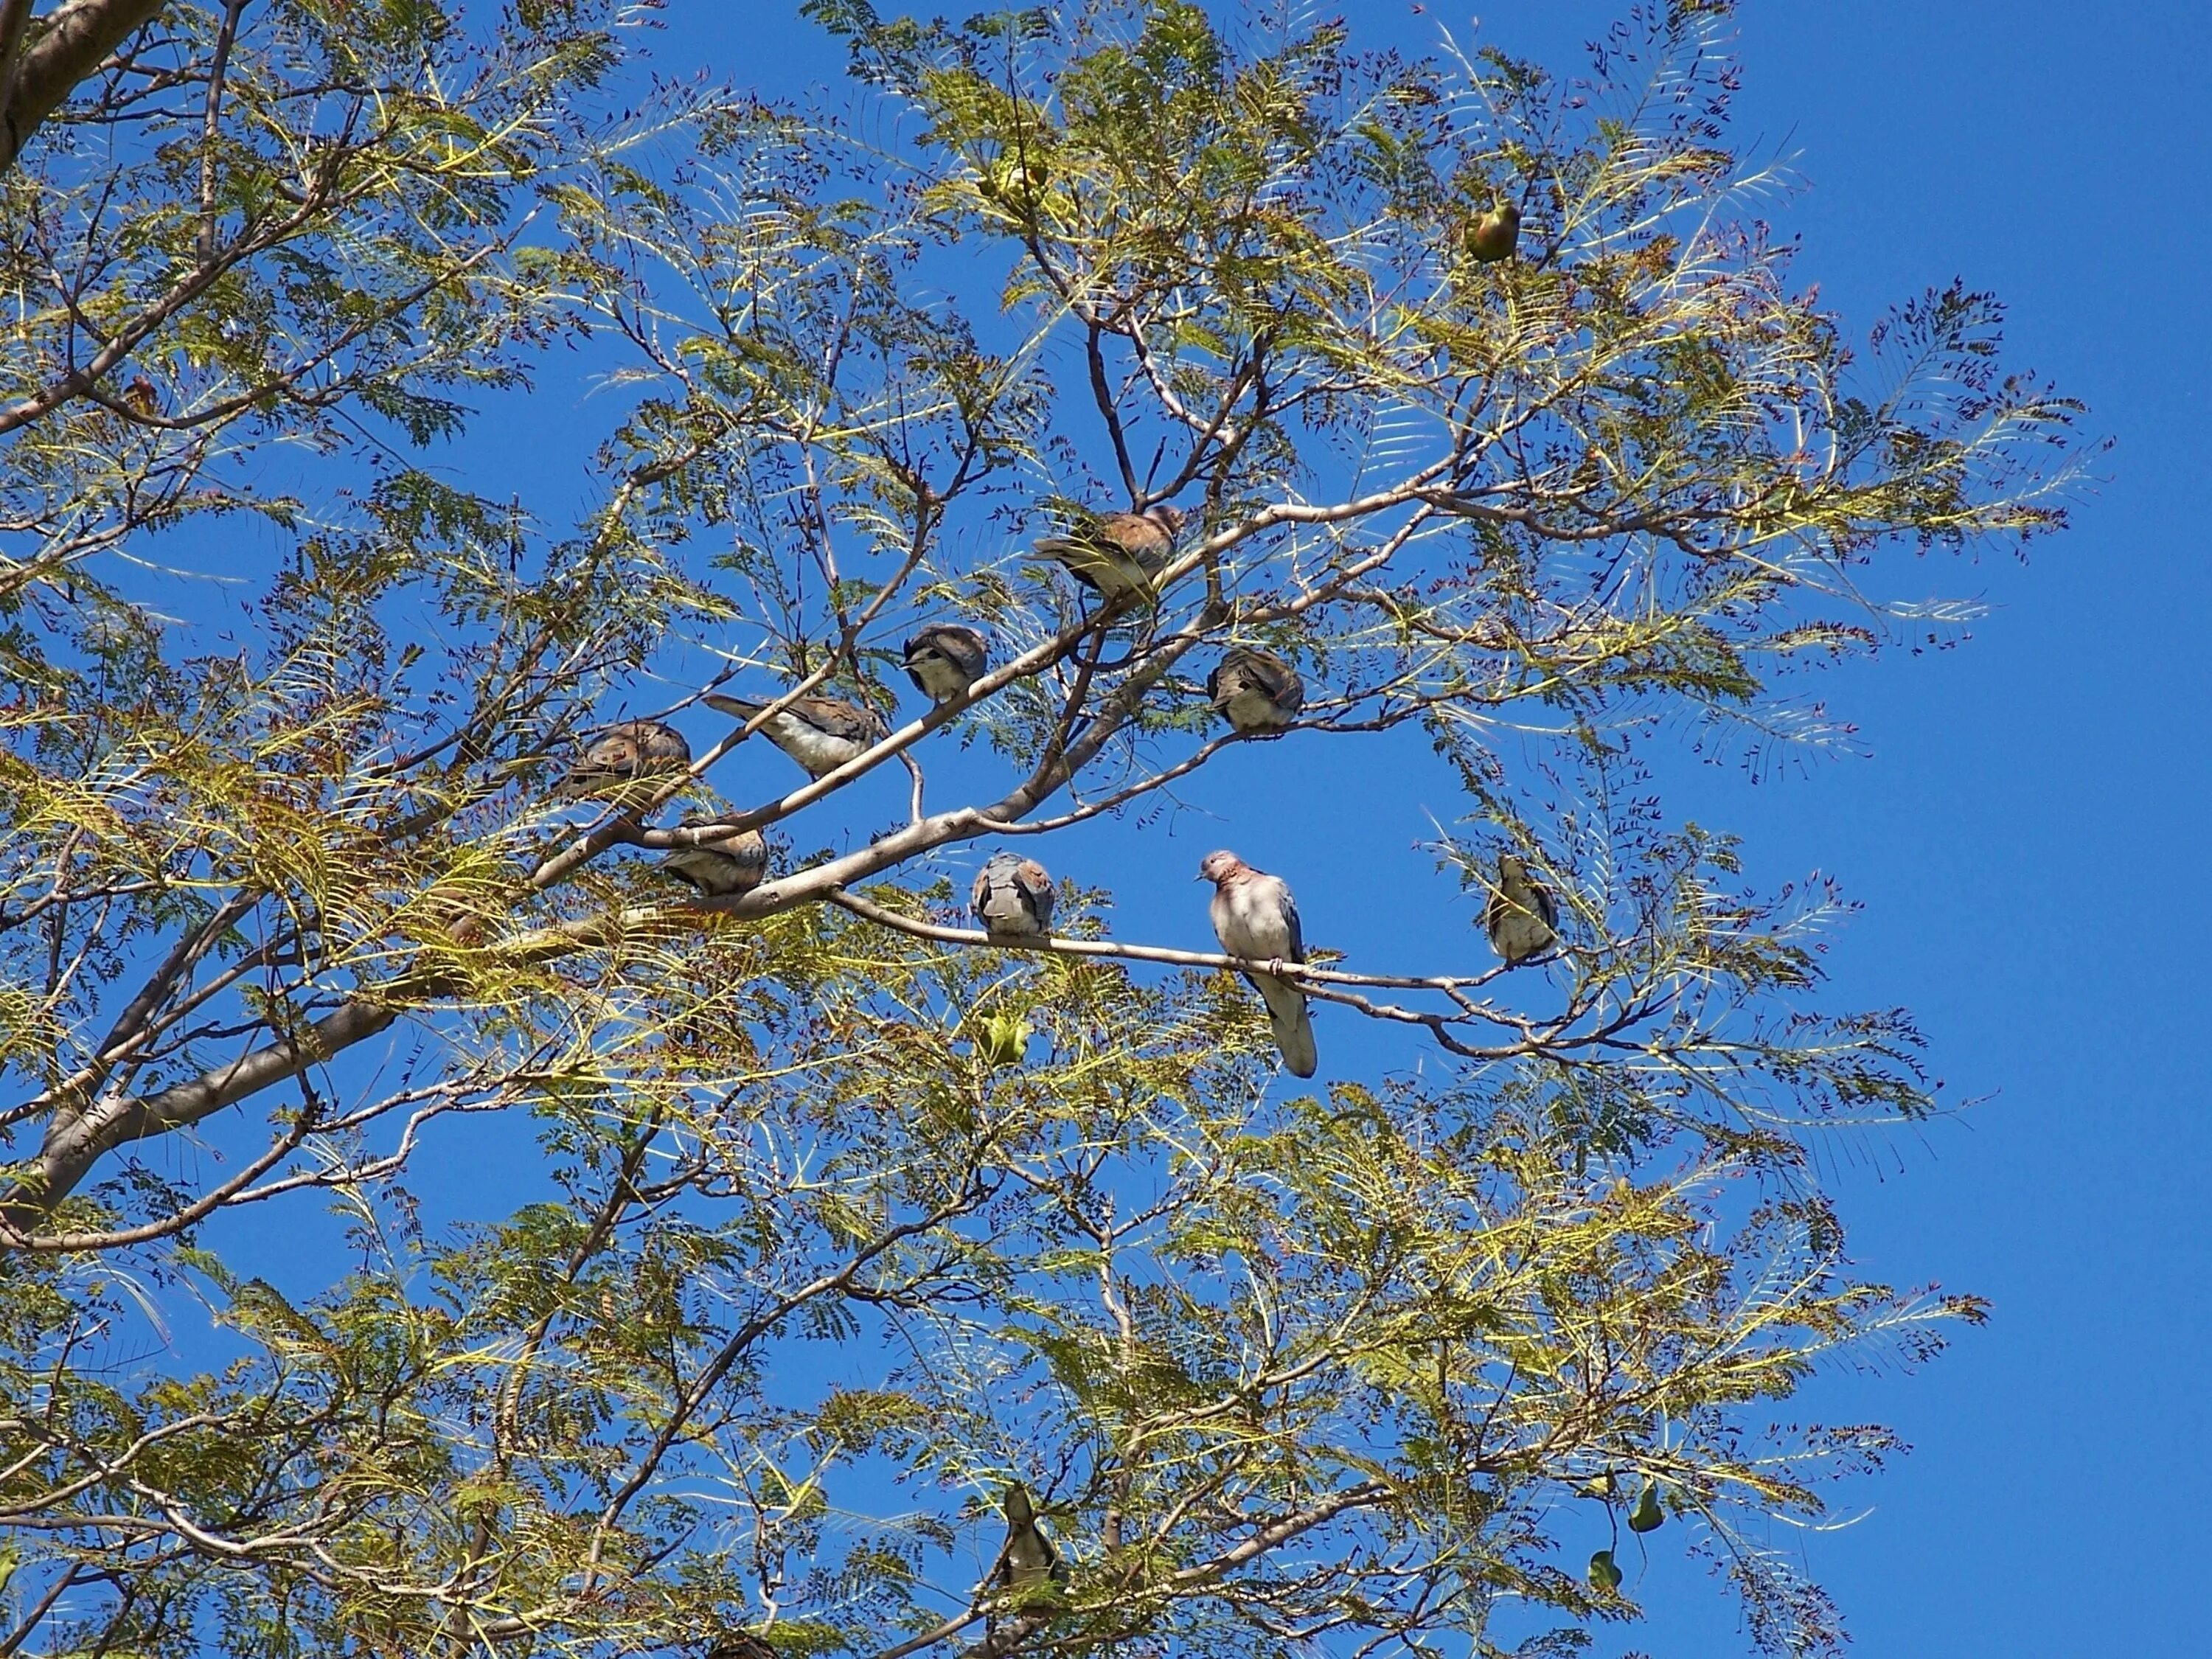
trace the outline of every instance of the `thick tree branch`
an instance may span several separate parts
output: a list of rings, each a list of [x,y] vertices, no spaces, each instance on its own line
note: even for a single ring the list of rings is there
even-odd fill
[[[32,134],[126,38],[160,13],[165,0],[66,0],[48,15],[16,57],[11,80],[0,85],[0,172],[14,166]]]

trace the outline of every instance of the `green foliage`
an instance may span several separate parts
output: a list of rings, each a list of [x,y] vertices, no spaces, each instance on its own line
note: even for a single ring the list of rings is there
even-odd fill
[[[750,1627],[787,1656],[1143,1644],[1286,1659],[1316,1637],[1562,1656],[1638,1609],[1612,1547],[1583,1559],[1595,1513],[1720,1563],[1764,1651],[1833,1651],[1836,1610],[1760,1538],[1893,1449],[1882,1431],[1778,1427],[1778,1405],[1838,1352],[1925,1360],[1978,1303],[1858,1279],[1812,1148],[1936,1110],[1909,1015],[1822,1007],[1821,941],[1849,908],[1832,887],[1753,891],[1729,836],[1668,816],[1653,778],[1677,739],[1765,757],[1834,738],[1791,677],[1889,642],[1902,616],[1867,596],[1893,552],[2017,542],[2061,525],[2075,406],[1999,366],[1995,302],[1954,287],[1898,307],[1857,360],[1747,205],[1767,184],[1728,149],[1721,8],[1678,3],[1604,42],[1587,88],[1495,52],[1423,63],[1357,53],[1341,26],[1228,27],[1198,5],[1101,3],[926,23],[817,0],[872,100],[851,118],[645,85],[609,5],[532,3],[506,15],[301,1],[169,8],[0,175],[11,307],[0,369],[0,1108],[9,1139],[0,1283],[0,1651],[380,1655],[654,1652]],[[1049,946],[1007,947],[963,928],[960,860],[1195,794],[1224,746],[1202,678],[1235,643],[1296,662],[1307,701],[1281,756],[1414,727],[1461,804],[1429,851],[1476,912],[1509,850],[1556,894],[1564,947],[1552,969],[1309,973],[1306,993],[1402,1036],[1422,1065],[1285,1097],[1262,1015],[1224,961],[1117,940],[1108,894],[1064,887]],[[605,391],[588,504],[572,525],[470,487],[467,420],[551,374],[573,345]],[[686,709],[692,692],[733,674],[893,712],[891,738],[824,781]],[[1024,552],[1027,539],[1097,510],[1176,503],[1193,520],[1152,596],[1102,606]],[[694,765],[629,815],[549,794],[579,738],[659,702],[692,733]],[[651,864],[685,805],[775,834],[771,878],[742,897],[689,897]],[[909,715],[898,644],[919,621],[988,623],[992,665],[967,697]],[[1012,1480],[1036,1491],[1068,1582],[1021,1595],[983,1581]],[[345,1243],[244,1274],[238,1231],[311,1242],[334,1216]],[[1516,258],[1468,248],[1474,219],[1510,201],[1523,216]],[[171,562],[229,580],[222,603],[178,599]],[[1377,878],[1424,903],[1418,860]]]

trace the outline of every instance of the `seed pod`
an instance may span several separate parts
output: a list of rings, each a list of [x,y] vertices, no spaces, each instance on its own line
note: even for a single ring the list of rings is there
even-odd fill
[[[1615,1561],[1611,1548],[1595,1551],[1590,1558],[1587,1576],[1590,1586],[1601,1595],[1612,1595],[1617,1593],[1623,1581],[1624,1574]]]
[[[1634,1533],[1644,1534],[1656,1530],[1664,1523],[1665,1516],[1659,1501],[1658,1490],[1655,1481],[1647,1480],[1628,1517],[1628,1525]]]

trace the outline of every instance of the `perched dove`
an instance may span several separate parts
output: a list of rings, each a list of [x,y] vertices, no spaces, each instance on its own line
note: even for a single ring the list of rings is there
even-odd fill
[[[906,641],[903,649],[903,665],[915,685],[939,704],[958,698],[984,672],[988,659],[988,644],[983,634],[961,624],[934,623],[924,626]]]
[[[1004,850],[993,855],[978,872],[970,894],[973,913],[988,933],[1001,937],[1048,936],[1056,896],[1049,874],[1036,861]]]
[[[1301,677],[1287,662],[1272,653],[1252,647],[1239,647],[1227,652],[1207,678],[1206,687],[1212,704],[1237,732],[1248,733],[1279,731],[1294,720],[1303,706],[1304,687]]]
[[[1553,897],[1546,887],[1529,874],[1522,860],[1512,854],[1500,854],[1498,883],[1485,907],[1482,920],[1492,945],[1510,968],[1543,954],[1557,943],[1557,911]]]
[[[660,860],[660,867],[671,875],[689,884],[705,896],[737,896],[750,891],[764,879],[768,861],[768,846],[758,830],[749,830],[716,840],[705,840],[671,850]],[[679,829],[709,830],[718,822],[703,813],[688,812],[679,821]]]
[[[638,719],[613,726],[592,738],[553,787],[553,794],[564,799],[596,799],[619,804],[637,801],[651,792],[635,787],[640,781],[678,772],[688,766],[692,756],[683,734],[660,721]]]
[[[1232,853],[1216,850],[1203,860],[1198,878],[1216,884],[1210,916],[1224,951],[1255,962],[1303,963],[1304,959],[1301,927],[1292,896],[1284,881],[1246,865]],[[1312,1078],[1317,1068],[1317,1056],[1305,995],[1294,986],[1269,974],[1254,973],[1249,976],[1267,1006],[1274,1039],[1287,1069],[1298,1078]]]
[[[771,743],[790,756],[814,777],[821,778],[862,754],[889,733],[880,715],[853,703],[828,696],[806,696],[797,699],[768,720],[760,729]],[[710,707],[748,722],[769,705],[711,692],[702,699]]]
[[[1018,1594],[1031,1591],[1048,1583],[1066,1581],[1066,1571],[1054,1544],[1037,1523],[1034,1504],[1024,1484],[1016,1481],[1008,1487],[1001,1509],[1007,1524],[1007,1535],[991,1572],[991,1583]]]
[[[1522,216],[1518,204],[1506,200],[1478,216],[1468,225],[1464,239],[1467,253],[1477,262],[1490,263],[1510,259],[1516,252]]]
[[[775,1650],[755,1634],[740,1631],[724,1632],[716,1638],[707,1652],[706,1659],[776,1659]]]
[[[1075,578],[1110,601],[1147,591],[1168,562],[1187,515],[1179,508],[1156,506],[1140,514],[1117,512],[1103,514],[1069,534],[1036,539],[1034,550],[1063,566]]]

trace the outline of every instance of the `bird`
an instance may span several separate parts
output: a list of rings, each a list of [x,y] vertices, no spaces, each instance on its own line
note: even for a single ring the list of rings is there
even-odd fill
[[[757,1636],[747,1632],[738,1631],[721,1633],[708,1650],[705,1659],[775,1659],[775,1650]]]
[[[1140,513],[1112,512],[1097,516],[1068,535],[1043,538],[1033,542],[1035,551],[1060,564],[1076,579],[1111,602],[1147,591],[1166,565],[1188,515],[1181,509],[1159,505]]]
[[[769,740],[799,763],[812,777],[822,778],[862,754],[888,735],[888,728],[879,714],[851,702],[829,696],[799,696],[769,718],[759,729]],[[711,692],[702,699],[709,707],[748,722],[769,705]]]
[[[616,724],[592,738],[553,786],[552,793],[562,799],[596,799],[619,805],[636,803],[651,792],[635,787],[643,780],[682,770],[689,766],[691,757],[688,743],[680,732],[657,720],[635,720]]]
[[[991,1582],[1018,1595],[1035,1590],[1048,1584],[1065,1582],[1068,1574],[1055,1547],[1037,1523],[1034,1504],[1025,1486],[1018,1481],[1009,1485],[1001,1508],[1007,1524],[1007,1534],[990,1575]]]
[[[1511,258],[1516,252],[1522,216],[1518,204],[1504,200],[1474,219],[1464,234],[1467,253],[1479,263],[1494,263]]]
[[[963,696],[984,672],[988,661],[988,643],[982,633],[961,624],[933,623],[922,627],[903,644],[903,667],[915,686],[937,703],[947,702]]]
[[[1510,853],[1499,856],[1498,883],[1485,906],[1481,921],[1493,946],[1509,967],[1516,967],[1549,951],[1557,942],[1558,910],[1552,893],[1529,873],[1522,860]]]
[[[700,841],[671,849],[659,861],[659,868],[697,890],[705,897],[739,896],[760,884],[768,866],[768,845],[758,830],[748,830],[719,839]],[[697,811],[684,813],[678,827],[686,830],[705,830],[714,828],[718,821]]]
[[[1225,953],[1255,962],[1304,963],[1300,921],[1290,890],[1280,878],[1253,868],[1230,851],[1215,851],[1201,860],[1198,878],[1214,882],[1216,889],[1209,910],[1218,939]],[[1296,987],[1273,975],[1252,973],[1248,977],[1267,1006],[1274,1040],[1287,1069],[1298,1079],[1312,1078],[1317,1068],[1317,1055],[1305,995]]]
[[[988,933],[999,937],[1042,937],[1048,935],[1056,896],[1049,874],[1037,861],[1003,850],[991,856],[977,874],[971,890],[971,908]]]
[[[1253,733],[1279,731],[1292,722],[1302,708],[1304,692],[1302,678],[1287,662],[1270,653],[1251,647],[1238,647],[1227,652],[1206,678],[1206,689],[1212,705],[1237,732]]]

